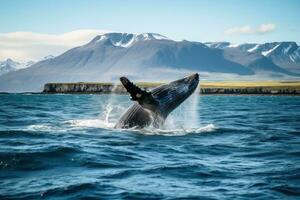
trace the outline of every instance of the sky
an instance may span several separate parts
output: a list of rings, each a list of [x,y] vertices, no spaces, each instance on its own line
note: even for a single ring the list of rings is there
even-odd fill
[[[278,41],[293,41],[300,42],[300,0],[294,0],[179,0],[154,0],[148,1],[132,0],[33,0],[0,0],[0,61],[9,57],[20,61],[31,60],[37,60],[50,54],[55,55],[62,53],[68,49],[86,43],[98,34],[108,32],[144,33],[149,32],[159,33],[175,40],[186,40],[203,42],[212,41],[228,41],[234,43],[258,43]]]

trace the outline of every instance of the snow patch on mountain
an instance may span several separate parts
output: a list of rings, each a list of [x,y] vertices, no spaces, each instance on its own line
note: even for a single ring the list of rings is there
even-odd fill
[[[231,44],[227,47],[230,48],[240,47],[238,46],[241,44]]]
[[[251,53],[252,52],[256,50],[259,46],[259,44],[256,45],[252,48],[248,50],[247,51]]]
[[[144,33],[140,34],[122,33],[106,33],[102,35],[99,35],[91,41],[93,42],[91,43],[98,43],[106,41],[108,41],[113,45],[117,47],[129,48],[135,44],[136,43],[141,41],[156,40],[170,40],[170,39],[162,35],[155,33]]]
[[[210,48],[224,49],[225,48],[229,46],[231,44],[228,42],[205,42],[204,44]]]
[[[56,56],[50,55],[45,56],[42,60],[42,61],[52,59]]]
[[[267,56],[277,48],[281,45],[279,44],[278,43],[275,47],[266,51],[262,51],[261,54],[265,56]]]
[[[292,47],[292,43],[291,45],[290,43],[288,47],[284,49],[284,53],[287,54]]]

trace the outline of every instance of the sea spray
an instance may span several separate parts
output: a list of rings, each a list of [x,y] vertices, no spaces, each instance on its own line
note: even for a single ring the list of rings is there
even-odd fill
[[[120,115],[126,108],[121,107],[118,100],[117,96],[115,93],[118,87],[118,83],[116,82],[115,82],[111,90],[111,93],[108,98],[107,103],[104,104],[102,109],[103,111],[100,115],[100,120],[102,120],[106,123],[109,124],[116,123]]]
[[[139,130],[131,129],[128,130],[148,135],[152,135],[156,134],[161,135],[183,135],[191,133],[196,133],[209,132],[214,131],[216,127],[212,124],[201,124],[199,121],[199,87],[197,87],[196,91],[182,104],[171,113],[167,118],[163,126],[158,128],[151,126]],[[99,111],[100,113],[98,119],[91,119],[73,120],[68,122],[74,127],[82,128],[84,127],[88,128],[89,127],[95,128],[112,129],[119,118],[122,114],[128,107],[123,105],[120,102],[120,95],[112,93],[105,99]],[[114,92],[118,87],[118,85],[116,82],[112,87],[112,92]]]
[[[184,118],[184,128],[188,129],[192,128],[196,128],[199,127],[199,116],[198,112],[199,96],[199,91],[198,86],[196,90],[192,95],[191,95],[184,107],[184,112],[183,110]]]
[[[111,94],[107,95],[107,97],[104,102],[99,109],[100,114],[99,115],[97,119],[85,119],[71,120],[67,121],[72,127],[83,128],[95,128],[112,129],[117,121],[121,114],[127,108],[123,108],[120,104],[118,97],[119,96],[114,93],[116,91],[118,87],[118,83],[114,83],[111,89]]]
[[[164,129],[177,129],[188,130],[195,129],[199,128],[199,123],[200,125],[199,118],[198,108],[199,100],[199,93],[200,89],[201,88],[197,87],[196,91],[184,102],[173,111],[168,117],[165,122]]]

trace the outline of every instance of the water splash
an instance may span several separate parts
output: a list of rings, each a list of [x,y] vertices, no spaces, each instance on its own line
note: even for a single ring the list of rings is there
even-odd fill
[[[69,120],[65,121],[60,125],[52,126],[45,124],[30,125],[27,128],[32,131],[60,132],[66,132],[69,130],[96,128],[104,129],[123,132],[133,132],[145,135],[153,135],[176,136],[180,136],[190,134],[195,134],[212,132],[217,129],[214,124],[200,124],[197,119],[198,117],[197,103],[199,97],[195,96],[191,98],[191,100],[186,102],[172,113],[167,119],[163,127],[159,128],[159,129],[152,126],[147,127],[143,129],[115,129],[114,126],[120,116],[128,107],[120,105],[116,98],[110,95],[109,97],[101,109],[102,111],[100,116],[96,118]]]
[[[103,122],[110,126],[112,125],[110,124],[115,124],[117,121],[119,117],[119,114],[117,113],[123,113],[126,108],[120,106],[119,101],[116,94],[114,93],[116,90],[118,86],[118,83],[114,83],[113,87],[112,88],[112,92],[109,96],[107,102],[107,103],[102,104],[102,106],[101,110],[104,111],[100,114],[99,119],[99,121],[105,121]]]
[[[210,132],[215,130],[217,128],[212,124],[200,124],[199,119],[198,107],[199,105],[199,86],[197,89],[191,96],[169,115],[164,124],[161,128],[157,129],[152,126],[142,129],[125,129],[127,130],[143,134],[150,135],[166,135],[168,136],[173,135],[175,136],[188,134],[193,133],[197,133]],[[70,124],[74,128],[92,128],[113,129],[118,120],[120,116],[128,107],[120,105],[120,100],[118,95],[112,93],[108,98],[102,105],[101,109],[101,113],[97,119],[85,119],[71,120],[66,123]],[[115,91],[119,85],[116,82],[111,90]]]
[[[187,103],[184,108],[185,108],[184,112],[185,116],[184,120],[184,124],[186,128],[195,128],[199,126],[199,116],[198,112],[199,98],[199,87],[197,87],[196,91],[193,93],[187,101],[186,103]]]
[[[105,111],[103,112],[103,116],[105,120],[104,119],[105,123],[109,124],[110,118],[109,118],[111,114],[112,110],[113,112],[113,107],[110,103],[105,107]]]
[[[166,129],[179,129],[177,128],[184,129],[196,129],[200,126],[198,109],[199,103],[199,89],[197,89],[191,96],[172,112],[168,117],[165,122],[164,127]]]
[[[215,124],[200,124],[199,119],[198,107],[199,105],[199,89],[197,89],[192,96],[176,109],[172,112],[165,122],[164,126],[158,129],[152,126],[142,129],[126,129],[126,131],[135,132],[142,134],[149,135],[179,136],[189,134],[194,134],[210,132],[216,130]],[[128,108],[126,107],[122,107],[117,100],[116,95],[110,95],[107,103],[103,105],[102,111],[103,110],[102,114],[99,119],[92,119],[74,120],[69,122],[73,127],[84,128],[95,128],[112,129],[122,113]],[[122,131],[122,129],[113,129],[118,131]]]

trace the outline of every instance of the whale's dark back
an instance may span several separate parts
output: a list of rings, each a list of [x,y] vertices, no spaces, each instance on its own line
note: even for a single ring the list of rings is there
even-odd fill
[[[186,78],[171,82],[172,83],[162,85],[157,87],[150,91],[155,100],[157,100],[159,103],[155,112],[148,109],[144,108],[137,102],[136,102],[124,113],[115,126],[117,128],[129,128],[133,127],[142,128],[146,126],[153,125],[157,127],[158,126],[162,125],[167,116],[186,99],[194,92],[197,87],[199,82],[199,77],[197,73],[193,75]]]

